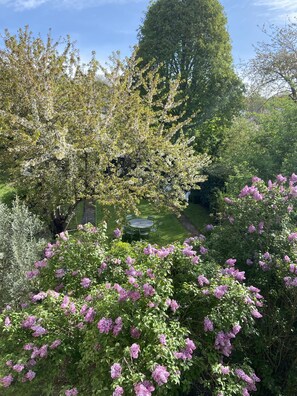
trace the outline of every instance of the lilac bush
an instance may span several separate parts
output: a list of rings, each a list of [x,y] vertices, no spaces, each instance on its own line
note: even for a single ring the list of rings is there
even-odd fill
[[[281,395],[292,396],[296,395],[297,383],[297,366],[296,362],[297,348],[297,313],[295,308],[297,303],[297,175],[293,173],[289,178],[279,174],[274,182],[270,180],[266,183],[258,177],[253,177],[251,184],[243,187],[236,197],[225,197],[225,208],[221,224],[215,227],[207,244],[212,258],[219,262],[226,262],[230,269],[223,269],[238,279],[244,275],[246,283],[255,286],[249,288],[256,296],[260,293],[264,298],[259,300],[263,306],[260,313],[257,309],[252,312],[253,318],[263,318],[257,322],[258,337],[254,337],[246,340],[246,354],[253,349],[253,353],[250,358],[259,375],[262,379],[258,395]],[[235,271],[233,264],[237,267]]]
[[[185,241],[183,245],[175,244],[162,248],[141,243],[132,245],[122,242],[117,234],[115,240],[108,244],[105,225],[98,229],[90,226],[80,227],[75,235],[61,234],[55,243],[47,245],[43,260],[36,262],[28,275],[34,291],[18,309],[12,310],[8,305],[0,316],[0,374],[1,394],[21,394],[88,395],[92,394],[117,396],[126,395],[175,395],[188,392],[194,381],[203,392],[215,395],[247,395],[256,390],[256,385],[259,380],[246,359],[233,359],[234,352],[242,350],[242,335],[253,332],[255,321],[261,320],[261,294],[255,287],[249,288],[242,283],[243,276],[235,269],[233,261],[226,264],[226,271],[222,271],[220,266],[209,259],[203,236]]]

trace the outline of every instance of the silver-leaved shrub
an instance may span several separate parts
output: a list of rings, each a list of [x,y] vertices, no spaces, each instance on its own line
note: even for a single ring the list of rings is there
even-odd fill
[[[42,256],[42,250],[45,244],[45,240],[41,236],[44,231],[44,226],[37,216],[29,212],[28,208],[16,198],[11,208],[2,203],[0,203],[0,301],[0,308],[7,304],[15,304],[21,299],[31,286],[27,280],[26,273],[32,267],[32,263]]]

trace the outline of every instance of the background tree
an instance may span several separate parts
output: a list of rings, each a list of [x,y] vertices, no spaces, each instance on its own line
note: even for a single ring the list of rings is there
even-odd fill
[[[289,96],[297,103],[297,25],[295,20],[290,22],[286,25],[281,27],[272,25],[267,29],[262,29],[267,36],[268,42],[264,41],[259,43],[256,47],[256,56],[248,64],[247,70],[250,78],[254,84],[259,88],[266,90],[270,95],[275,93],[280,94],[289,93]]]
[[[205,179],[199,174],[208,161],[207,156],[197,155],[181,130],[190,121],[173,114],[173,110],[182,103],[177,99],[179,82],[172,82],[169,91],[164,94],[161,88],[163,84],[156,71],[140,70],[134,56],[123,64],[116,56],[109,70],[102,69],[94,57],[88,65],[81,65],[79,57],[69,38],[64,43],[54,42],[49,35],[46,43],[32,35],[27,28],[19,31],[18,36],[11,36],[7,30],[4,37],[4,45],[0,52],[1,79],[0,84],[0,130],[1,164],[5,164],[15,185],[21,190],[32,208],[52,223],[53,233],[61,232],[65,227],[69,215],[80,200],[91,198],[103,204],[112,205],[134,211],[140,198],[146,198],[160,205],[170,203],[177,211],[185,206],[184,192]],[[98,78],[99,71],[104,73],[104,82]],[[59,53],[58,48],[62,43],[63,47]],[[140,85],[144,92],[140,95]],[[178,132],[179,138],[174,138]]]
[[[180,113],[185,112],[185,116],[194,115],[193,122],[190,127],[196,130],[198,150],[215,154],[222,138],[223,128],[241,108],[242,86],[232,67],[232,63],[230,39],[226,27],[226,19],[221,4],[216,0],[158,0],[152,2],[148,10],[144,21],[139,30],[139,49],[138,56],[142,58],[145,65],[154,60],[152,65],[160,67],[161,74],[169,81],[179,76],[181,80],[181,94],[186,100],[181,108],[179,108]]]

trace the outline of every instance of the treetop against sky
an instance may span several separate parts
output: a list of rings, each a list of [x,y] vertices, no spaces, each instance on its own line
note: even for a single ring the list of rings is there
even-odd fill
[[[55,37],[70,35],[77,43],[77,47],[81,49],[82,59],[89,60],[92,49],[96,51],[98,59],[105,62],[112,51],[120,50],[123,55],[129,55],[132,47],[137,41],[137,30],[143,19],[150,1],[145,0],[5,0],[0,0],[0,31],[8,28],[10,32],[15,32],[18,28],[28,24],[35,34],[40,32],[43,37],[51,27]],[[274,23],[281,24],[285,22],[288,16],[292,18],[297,15],[297,0],[220,0],[223,6],[228,19],[228,29],[232,40],[234,61],[237,65],[242,60],[246,60],[254,56],[253,45],[264,38],[261,28],[264,24]]]

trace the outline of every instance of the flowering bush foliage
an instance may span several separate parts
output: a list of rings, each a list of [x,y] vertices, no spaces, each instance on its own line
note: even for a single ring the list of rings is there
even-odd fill
[[[44,259],[35,263],[33,269],[27,273],[35,290],[30,299],[17,310],[5,309],[0,316],[0,381],[2,394],[107,395],[117,396],[124,395],[148,396],[152,395],[173,395],[188,391],[194,379],[202,391],[216,395],[248,395],[255,390],[259,379],[245,360],[233,359],[233,350],[242,350],[241,340],[243,334],[253,331],[254,320],[261,315],[257,308],[260,303],[261,296],[255,287],[248,288],[241,283],[245,276],[228,263],[224,271],[214,262],[206,259],[207,254],[203,236],[186,241],[183,246],[177,244],[161,248],[141,243],[132,246],[117,239],[108,245],[105,235],[105,224],[100,229],[84,226],[72,237],[65,233],[60,234],[56,242],[47,246]]]
[[[250,186],[246,186],[242,189],[237,197],[225,197],[226,206],[223,220],[220,226],[215,227],[208,245],[212,257],[216,260],[223,262],[231,257],[233,262],[241,270],[245,271],[246,282],[259,288],[265,299],[265,303],[262,310],[263,318],[257,324],[260,336],[249,340],[246,344],[246,355],[252,347],[253,351],[252,361],[262,379],[259,395],[295,395],[297,387],[297,366],[296,362],[297,346],[297,314],[295,309],[297,302],[297,231],[296,226],[297,214],[296,210],[297,196],[297,175],[293,174],[289,179],[279,174],[274,182],[270,181],[266,184],[261,179],[254,177]]]

